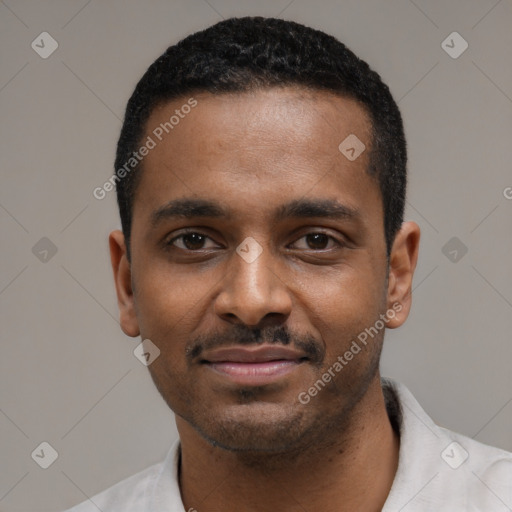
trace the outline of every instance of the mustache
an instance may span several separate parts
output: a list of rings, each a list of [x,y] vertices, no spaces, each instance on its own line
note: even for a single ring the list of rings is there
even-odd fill
[[[204,351],[221,347],[234,346],[260,345],[264,344],[275,345],[292,346],[304,352],[306,356],[311,362],[319,364],[324,360],[325,354],[325,349],[323,344],[316,340],[313,336],[308,333],[304,334],[292,332],[285,326],[272,326],[260,328],[252,328],[242,324],[238,324],[231,327],[229,331],[221,332],[214,332],[197,336],[188,343],[185,350],[187,358],[189,362],[199,358]]]

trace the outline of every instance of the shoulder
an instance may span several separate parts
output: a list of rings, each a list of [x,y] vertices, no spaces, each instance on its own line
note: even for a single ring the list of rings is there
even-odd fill
[[[407,505],[412,510],[424,512],[428,510],[449,511],[457,510],[474,511],[489,510],[504,511],[509,510],[512,505],[512,453],[484,444],[464,435],[437,425],[422,408],[410,392],[404,385],[387,379],[382,382],[387,395],[389,417],[398,426],[400,433],[400,448],[398,469],[385,511],[398,510]]]
[[[143,470],[138,473],[127,478],[85,501],[64,512],[97,512],[100,510],[111,512],[139,512],[145,509],[148,496],[148,491],[152,484],[160,473],[163,463],[158,463]]]
[[[496,510],[500,510],[499,506],[512,507],[512,453],[498,448],[481,443],[474,439],[438,426],[439,431],[449,442],[443,451],[441,457],[450,470],[444,479],[447,485],[456,482],[461,492],[466,492],[468,501],[473,506],[481,507],[492,507]]]

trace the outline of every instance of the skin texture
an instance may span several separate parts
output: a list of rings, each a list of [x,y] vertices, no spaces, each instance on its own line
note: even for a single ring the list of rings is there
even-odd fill
[[[289,87],[237,94],[196,94],[197,106],[144,158],[142,176],[136,193],[131,236],[131,262],[127,258],[123,234],[117,230],[110,235],[111,256],[120,310],[121,326],[126,335],[152,340],[162,354],[148,367],[156,386],[175,414],[181,441],[180,485],[185,509],[234,511],[381,510],[391,486],[398,463],[399,438],[392,428],[386,412],[378,368],[384,328],[305,405],[298,400],[299,394],[311,388],[365,329],[373,325],[388,310],[401,308],[386,324],[389,329],[402,325],[410,310],[411,286],[419,245],[419,226],[405,221],[394,242],[387,266],[382,204],[377,182],[366,173],[371,142],[369,117],[355,101],[328,93]],[[202,363],[205,352],[219,347],[259,345],[263,343],[298,348],[307,358],[289,373],[263,385],[240,385]],[[356,213],[354,217],[314,216],[276,218],[276,209],[292,201],[335,200]],[[228,217],[172,217],[162,213],[170,201],[183,198],[210,200],[227,210]],[[184,98],[161,105],[150,115],[146,137],[189,99]],[[349,161],[337,147],[350,134],[355,134],[367,147],[355,161]],[[248,237],[254,238],[263,250],[256,260],[248,264],[235,250]],[[185,228],[203,235],[178,238]]]

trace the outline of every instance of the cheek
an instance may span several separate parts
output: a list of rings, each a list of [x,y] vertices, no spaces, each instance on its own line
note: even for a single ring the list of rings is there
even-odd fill
[[[172,409],[180,411],[191,398],[193,387],[193,380],[188,369],[185,349],[189,340],[197,328],[204,302],[203,298],[206,293],[202,286],[205,282],[201,280],[191,280],[176,272],[171,273],[168,269],[160,268],[154,264],[149,264],[136,281],[136,294],[137,314],[142,338],[151,340],[160,350],[160,356],[152,362],[148,369],[157,388]]]
[[[166,332],[187,332],[187,325],[200,315],[205,305],[205,300],[211,287],[207,276],[191,276],[185,272],[178,270],[171,271],[168,266],[153,262],[143,268],[141,272],[137,273],[135,297],[138,318],[141,329],[141,335],[148,337],[165,335],[167,338]]]
[[[332,359],[344,353],[352,341],[369,326],[373,325],[378,318],[384,304],[383,283],[376,279],[374,272],[360,273],[352,269],[345,269],[337,274],[331,273],[328,279],[312,282],[303,282],[302,290],[304,291],[303,301],[307,302],[308,314],[311,322],[320,332],[325,344],[327,358]]]

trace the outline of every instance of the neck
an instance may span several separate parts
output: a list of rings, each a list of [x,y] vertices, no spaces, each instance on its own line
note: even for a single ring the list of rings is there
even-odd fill
[[[351,413],[350,420],[345,423],[340,431],[330,431],[328,436],[323,436],[322,443],[317,439],[292,453],[268,454],[250,454],[229,451],[213,446],[205,440],[185,420],[176,417],[181,443],[180,486],[185,510],[207,512],[216,510],[258,512],[279,510],[285,512],[309,510],[336,511],[380,511],[384,505],[398,467],[399,437],[394,431],[388,417],[379,378],[376,378],[365,395]]]

